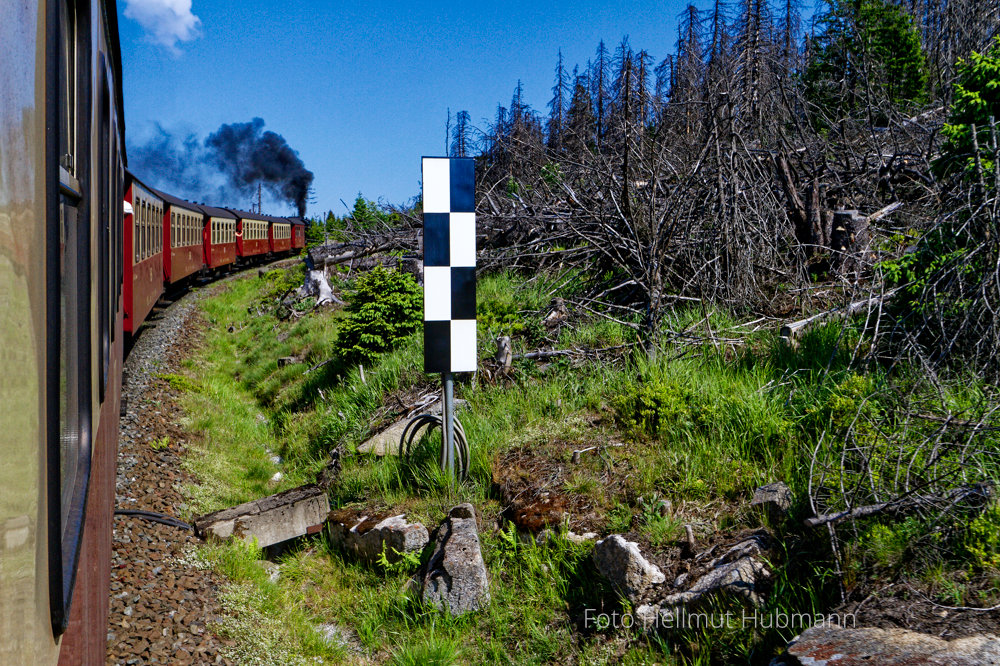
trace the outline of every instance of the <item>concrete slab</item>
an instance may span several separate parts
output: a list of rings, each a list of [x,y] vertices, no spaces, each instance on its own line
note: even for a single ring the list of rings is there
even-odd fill
[[[274,495],[202,516],[194,521],[195,533],[204,538],[228,539],[234,537],[245,538],[256,537],[259,546],[263,548],[305,535],[319,532],[330,510],[326,490],[314,484],[291,489]]]

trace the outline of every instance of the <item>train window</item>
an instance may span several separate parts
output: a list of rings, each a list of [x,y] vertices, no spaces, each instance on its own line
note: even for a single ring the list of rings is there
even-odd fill
[[[133,188],[133,211],[132,224],[134,255],[134,263],[139,263],[141,255],[141,201],[135,198]]]
[[[140,248],[139,261],[144,260],[147,252],[147,235],[148,237],[146,226],[146,204],[144,200],[140,200],[140,205],[139,209],[140,213],[139,218]]]
[[[143,232],[143,203],[141,199],[137,199],[134,208],[134,227],[136,242],[136,263],[139,263],[142,259],[144,235]]]
[[[91,224],[79,184],[93,179],[83,163],[77,163],[76,154],[89,154],[84,146],[78,146],[77,120],[85,117],[78,83],[88,80],[86,58],[79,57],[78,34],[88,34],[87,24],[77,25],[85,16],[78,14],[75,0],[58,1],[59,49],[58,72],[58,122],[52,129],[58,150],[58,164],[50,167],[59,171],[60,189],[54,198],[47,242],[49,293],[53,294],[47,314],[50,365],[48,371],[48,452],[46,460],[49,516],[49,602],[54,634],[61,634],[67,625],[84,520],[83,515],[90,471],[92,366],[91,361]],[[103,242],[102,227],[98,220],[98,241]]]
[[[110,352],[112,322],[110,322],[110,259],[111,213],[108,187],[111,176],[110,162],[111,156],[110,138],[111,126],[110,118],[111,108],[106,68],[102,73],[101,80],[98,125],[98,159],[93,177],[98,181],[97,221],[97,320],[99,328],[98,353],[98,387],[99,399],[103,404],[110,365]]]
[[[61,3],[59,15],[60,45],[59,77],[61,100],[59,116],[59,152],[60,164],[70,175],[77,176],[75,158],[76,153],[77,87],[76,65],[78,49],[76,3],[71,1]]]
[[[139,243],[138,244],[138,249],[137,262],[141,262],[143,260],[145,252],[145,240],[146,236],[145,231],[145,203],[141,198],[137,207],[137,226]]]

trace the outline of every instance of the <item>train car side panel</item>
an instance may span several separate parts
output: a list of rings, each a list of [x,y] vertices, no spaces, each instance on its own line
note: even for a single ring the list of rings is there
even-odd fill
[[[295,250],[301,249],[305,247],[305,236],[306,224],[299,222],[293,222],[292,239],[292,249]]]
[[[12,3],[0,3],[0,43],[13,45],[0,58],[0,178],[0,356],[4,370],[0,377],[0,445],[5,460],[0,469],[0,605],[0,664],[53,664],[58,649],[53,637],[48,599],[48,574],[46,565],[47,509],[44,491],[46,440],[46,286],[45,261],[47,252],[55,250],[46,236],[48,190],[59,185],[46,177],[46,91],[54,83],[45,71],[48,2]]]
[[[168,284],[175,284],[202,269],[204,265],[204,255],[201,232],[204,222],[204,214],[198,205],[183,200],[163,192],[153,191],[164,203],[163,220],[162,218],[164,282]]]
[[[236,217],[227,210],[203,206],[201,208],[205,215],[205,224],[203,234],[203,240],[205,251],[205,265],[212,270],[223,268],[235,263],[237,256]]]
[[[271,252],[276,254],[288,252],[291,248],[291,224],[285,220],[273,220],[269,226],[269,236]]]
[[[124,173],[123,118],[120,105],[120,61],[117,49],[116,13],[106,14],[100,3],[91,3],[89,22],[91,45],[89,69],[91,77],[88,123],[79,129],[89,135],[85,152],[87,180],[84,196],[89,227],[89,275],[85,276],[89,289],[89,310],[82,319],[89,330],[89,373],[81,374],[80,381],[88,386],[90,422],[89,465],[85,509],[71,597],[67,629],[62,639],[59,664],[99,663],[105,659],[114,509],[123,343],[121,290],[123,246],[123,181]]]
[[[228,210],[237,218],[237,232],[236,236],[237,250],[237,256],[244,261],[254,259],[268,252],[267,222],[261,215],[238,210],[232,209]]]
[[[126,273],[126,279],[131,279],[132,298],[126,301],[124,327],[127,332],[135,333],[163,292],[163,236],[161,224],[164,206],[163,201],[133,177],[128,198],[133,208],[132,261],[131,273]]]

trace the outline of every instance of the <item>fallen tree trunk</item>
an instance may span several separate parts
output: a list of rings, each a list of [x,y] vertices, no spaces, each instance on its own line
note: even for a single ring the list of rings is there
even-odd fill
[[[883,294],[866,299],[853,302],[843,307],[819,313],[798,321],[787,323],[781,326],[779,336],[791,342],[813,325],[834,318],[849,317],[883,301],[896,293],[897,288]]]
[[[621,345],[597,349],[575,349],[553,350],[541,350],[513,356],[512,360],[539,360],[556,357],[597,355],[608,352],[634,347],[636,343],[629,343]]]
[[[853,519],[886,513],[897,514],[911,513],[923,508],[942,508],[949,510],[960,504],[967,504],[973,506],[985,506],[992,495],[992,483],[981,482],[960,486],[943,496],[929,495],[917,495],[900,498],[894,501],[862,506],[840,512],[819,515],[805,520],[804,524],[810,528],[839,522],[848,519]]]

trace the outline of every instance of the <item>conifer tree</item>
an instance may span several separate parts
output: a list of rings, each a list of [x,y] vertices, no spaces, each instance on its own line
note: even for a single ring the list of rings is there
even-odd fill
[[[555,82],[552,89],[553,96],[549,103],[550,113],[548,124],[548,145],[551,150],[558,152],[562,149],[566,108],[566,93],[569,86],[561,49],[559,49],[555,77]]]

